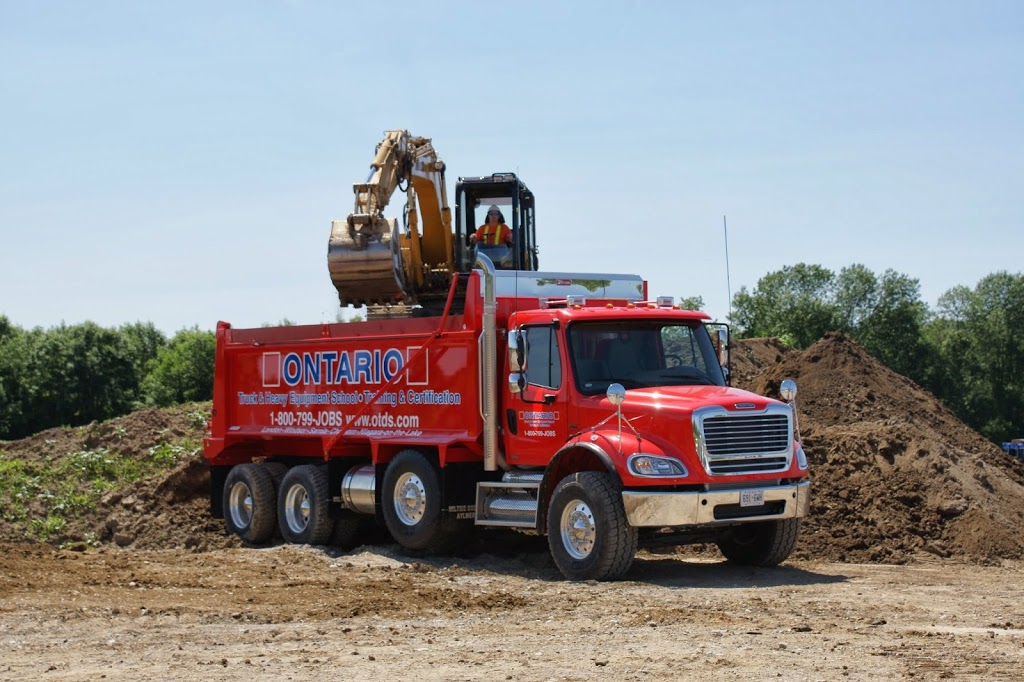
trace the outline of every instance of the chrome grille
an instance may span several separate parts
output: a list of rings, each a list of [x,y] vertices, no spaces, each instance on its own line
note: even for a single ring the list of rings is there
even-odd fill
[[[764,473],[782,471],[788,468],[793,447],[790,408],[784,405],[771,405],[763,412],[753,414],[747,413],[738,414],[714,408],[709,412],[699,416],[695,414],[695,423],[698,448],[706,470],[713,475]]]

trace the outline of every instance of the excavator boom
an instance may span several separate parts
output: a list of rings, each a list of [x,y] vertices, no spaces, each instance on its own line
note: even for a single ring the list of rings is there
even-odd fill
[[[342,305],[385,305],[415,302],[418,293],[447,285],[454,267],[450,210],[447,203],[444,173],[445,165],[437,156],[429,138],[411,136],[406,130],[390,130],[378,146],[367,182],[354,184],[355,206],[346,219],[333,221],[328,248],[328,269]],[[407,229],[400,231],[396,221],[386,220],[384,211],[395,191],[400,189],[407,194]]]

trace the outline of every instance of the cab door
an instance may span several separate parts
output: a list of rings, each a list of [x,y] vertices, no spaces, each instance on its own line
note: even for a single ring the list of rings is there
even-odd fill
[[[565,386],[564,340],[555,325],[527,325],[520,328],[518,340],[523,351],[523,367],[518,385],[514,387],[506,381],[502,426],[506,435],[506,458],[510,464],[522,466],[545,465],[567,438],[567,390]]]

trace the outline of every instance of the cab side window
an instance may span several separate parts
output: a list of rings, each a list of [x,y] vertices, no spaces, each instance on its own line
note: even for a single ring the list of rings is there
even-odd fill
[[[554,389],[560,388],[562,379],[561,363],[558,345],[558,337],[553,327],[541,326],[527,327],[523,329],[526,345],[526,379],[529,384]]]
[[[708,369],[693,329],[683,326],[668,326],[662,329],[662,337],[661,342],[665,352],[665,359],[668,366],[678,363],[684,366],[692,366],[707,373]]]

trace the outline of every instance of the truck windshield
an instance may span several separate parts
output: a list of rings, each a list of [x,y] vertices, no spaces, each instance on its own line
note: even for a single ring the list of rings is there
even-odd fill
[[[575,322],[567,328],[568,344],[577,388],[584,394],[604,393],[611,383],[620,383],[627,389],[665,386],[702,385],[725,386],[725,381],[708,332],[700,321],[654,320],[616,321],[603,322]]]

